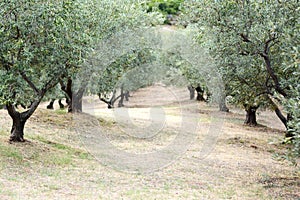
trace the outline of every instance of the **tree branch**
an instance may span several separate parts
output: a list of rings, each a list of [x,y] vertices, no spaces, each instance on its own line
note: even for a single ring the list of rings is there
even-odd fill
[[[16,115],[19,114],[21,114],[17,112],[13,104],[9,103],[7,105],[6,103],[6,108],[8,112],[8,113],[12,119],[15,119]]]
[[[37,88],[34,84],[27,76],[24,71],[20,71],[19,69],[19,72],[22,77],[34,91],[38,94],[40,94],[41,91]]]
[[[242,33],[238,34],[240,35],[243,41],[243,42],[252,43],[252,41],[247,37],[249,36],[247,36]]]
[[[266,54],[268,54],[270,47],[271,45],[269,44],[277,39],[277,37],[273,37],[269,38],[265,43],[264,52]]]
[[[264,61],[265,61],[266,67],[268,73],[271,77],[274,82],[275,86],[275,90],[285,97],[287,96],[287,94],[281,87],[278,79],[271,65],[271,62],[267,53],[268,52],[266,52],[258,54],[262,57],[263,57]]]
[[[287,123],[287,119],[282,113],[277,105],[272,99],[272,98],[268,96],[269,101],[273,108],[277,116],[285,126],[286,128],[288,127]]]

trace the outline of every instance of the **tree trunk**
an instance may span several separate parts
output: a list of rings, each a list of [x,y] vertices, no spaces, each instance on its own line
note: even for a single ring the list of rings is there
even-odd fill
[[[13,121],[13,124],[11,130],[10,141],[13,142],[24,142],[24,130],[25,124],[27,120],[31,115],[36,108],[38,106],[30,108],[31,110],[21,113],[20,114],[17,110],[16,112],[15,106],[11,104],[7,104],[6,106],[9,114]],[[39,105],[37,104],[36,104],[34,105]]]
[[[70,100],[69,97],[66,96],[66,104],[69,105],[70,104]]]
[[[212,95],[208,90],[207,92],[206,96],[207,94],[206,102],[210,102],[211,100]],[[228,112],[230,110],[226,107],[227,111],[225,112]],[[224,105],[226,106],[226,104]]]
[[[289,126],[288,121],[291,120],[292,120],[292,118],[290,114],[289,115],[288,113],[286,118],[281,112],[279,108],[277,107],[275,110],[275,112],[278,117],[285,126],[286,128],[286,132],[285,137],[287,138],[291,138],[295,136],[293,132],[289,131],[291,127]]]
[[[61,88],[65,93],[67,95],[68,111],[70,113],[82,112],[82,100],[86,85],[87,85],[87,83],[83,83],[80,88],[77,92],[74,92],[72,88],[72,84],[73,82],[71,78],[68,78],[66,86],[63,82],[64,81],[60,81]]]
[[[25,119],[18,118],[14,118],[13,121],[13,123],[11,131],[10,141],[15,142],[22,142],[26,141],[24,139],[24,129],[26,121]]]
[[[109,110],[110,109],[114,108],[114,106],[115,101],[117,101],[121,96],[120,94],[118,97],[114,97],[116,96],[116,90],[114,90],[111,98],[109,99],[111,100],[106,100],[106,99],[101,97],[101,94],[98,94],[99,98],[99,100],[107,104]]]
[[[62,103],[62,99],[59,99],[58,102],[59,103],[60,109],[64,109],[64,104]]]
[[[287,114],[287,117],[284,116],[281,111],[277,105],[273,100],[273,99],[269,97],[269,99],[270,103],[275,111],[276,114],[278,118],[279,118],[286,128],[286,132],[285,137],[292,137],[295,135],[290,131],[289,130],[290,128],[288,124],[288,121],[292,119],[291,115],[289,114]]]
[[[72,80],[73,79],[69,78],[68,77],[67,84],[66,86],[62,80],[60,80],[61,90],[63,90],[65,93],[67,101],[66,99],[66,101],[68,105],[68,112],[72,112],[73,103],[72,100],[73,96],[72,85]]]
[[[219,103],[219,110],[222,112],[229,112],[229,108],[226,106],[226,96],[224,95],[222,95],[220,99],[218,100],[220,100]]]
[[[284,116],[279,108],[272,98],[273,97],[267,96],[269,101],[269,104],[271,104],[271,108],[274,109],[275,112],[278,118],[279,118],[286,128],[288,128],[287,122],[287,118]]]
[[[68,109],[68,112],[73,113],[83,112],[82,111],[82,100],[84,92],[84,88],[81,88],[75,95],[74,92],[70,102]]]
[[[121,86],[121,90],[120,99],[118,103],[118,107],[124,107],[123,101],[124,103],[124,98],[125,94],[124,96],[123,86]]]
[[[285,126],[287,129],[288,125],[287,127],[287,121],[286,117],[282,114],[279,108],[277,107],[275,110],[275,112],[277,116]]]
[[[114,90],[113,93],[113,94],[110,100],[109,101],[108,107],[109,109],[114,108],[114,104],[121,96],[120,94],[117,98],[116,96],[116,92],[118,91]]]
[[[199,86],[194,89],[197,91],[197,99],[196,97],[197,101],[205,101],[205,99],[203,95],[204,95],[204,90]]]
[[[130,95],[129,91],[126,91],[125,96],[125,100],[128,101],[129,101],[129,97]]]
[[[54,109],[54,105],[55,99],[51,99],[51,101],[50,101],[48,106],[47,104],[47,109],[52,109],[53,110]]]
[[[195,97],[195,88],[191,86],[188,86],[188,88],[190,95],[190,100],[193,100]]]
[[[258,106],[245,106],[246,115],[246,119],[244,123],[247,125],[254,126],[258,125],[257,124],[256,117],[256,112],[258,108]]]

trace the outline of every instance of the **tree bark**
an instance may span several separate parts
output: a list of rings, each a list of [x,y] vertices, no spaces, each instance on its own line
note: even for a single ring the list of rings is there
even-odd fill
[[[24,130],[25,124],[27,120],[25,120],[21,118],[13,118],[13,123],[11,131],[10,141],[15,142],[22,142],[26,141],[24,139]]]
[[[21,113],[17,111],[16,112],[15,106],[11,104],[7,104],[6,107],[8,111],[8,115],[9,114],[13,121],[13,126],[12,124],[10,139],[8,139],[12,142],[24,142],[24,130],[25,124],[27,120],[32,114],[35,111],[31,111],[34,110],[35,110],[37,106],[36,107],[32,107],[30,108],[31,110],[25,112]],[[34,106],[39,104],[35,104],[32,106]]]
[[[206,102],[209,102],[211,99],[212,95],[208,90],[207,92],[206,96],[207,94]],[[226,107],[227,109],[227,111],[225,112],[227,112],[230,110]],[[226,106],[226,104],[224,105]],[[225,99],[225,98],[224,97],[224,99]]]
[[[84,92],[84,88],[82,88],[78,90],[78,92],[74,94],[74,92],[72,97],[68,108],[68,112],[73,113],[78,113],[82,112],[82,100]]]
[[[190,100],[193,100],[195,97],[195,88],[191,86],[188,86],[188,88],[190,95]]]
[[[24,129],[26,121],[30,118],[37,108],[42,99],[44,95],[46,90],[45,90],[41,92],[39,98],[33,102],[32,103],[28,110],[21,113],[16,110],[14,105],[12,104],[7,104],[6,106],[8,113],[9,114],[13,121],[13,123],[11,131],[10,141],[13,142],[24,142]]]
[[[254,126],[258,125],[257,124],[256,117],[256,112],[258,108],[258,106],[245,106],[246,115],[246,119],[244,123],[247,125]]]

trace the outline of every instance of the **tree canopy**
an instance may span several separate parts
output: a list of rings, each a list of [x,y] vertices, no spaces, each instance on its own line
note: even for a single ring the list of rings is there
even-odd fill
[[[226,88],[227,94],[232,96],[235,104],[244,106],[246,110],[256,108],[260,106],[269,108],[274,111],[289,130],[293,130],[294,134],[288,133],[287,136],[298,140],[298,131],[295,130],[299,123],[297,115],[294,111],[298,106],[292,107],[287,105],[295,104],[299,98],[299,35],[299,1],[295,0],[289,1],[256,1],[252,0],[244,1],[225,1],[200,0],[186,3],[187,16],[183,20],[189,19],[189,22],[198,28],[198,41],[209,49],[219,67],[219,71],[222,73]],[[288,116],[284,116],[280,110],[282,105]],[[296,143],[297,150],[299,153],[299,145]]]

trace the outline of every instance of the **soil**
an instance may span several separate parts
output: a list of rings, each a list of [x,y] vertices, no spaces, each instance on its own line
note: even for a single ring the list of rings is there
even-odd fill
[[[161,199],[300,199],[300,175],[299,168],[293,166],[287,161],[277,159],[274,154],[285,152],[285,146],[281,144],[284,134],[284,127],[271,111],[260,111],[258,117],[259,126],[255,127],[244,126],[245,111],[230,106],[230,113],[225,114],[218,111],[218,106],[198,102],[194,100],[189,100],[189,91],[185,88],[177,88],[167,87],[161,84],[156,85],[133,92],[123,108],[107,109],[106,105],[93,96],[84,98],[83,110],[85,114],[72,115],[60,110],[56,101],[54,110],[45,110],[47,103],[43,103],[35,114],[30,119],[26,125],[25,132],[25,137],[28,141],[24,143],[8,143],[11,121],[5,110],[0,110],[0,199]]]

